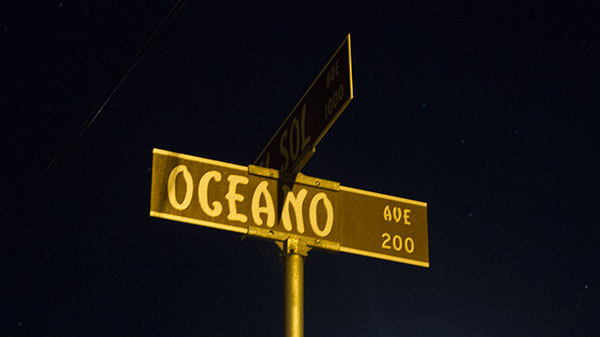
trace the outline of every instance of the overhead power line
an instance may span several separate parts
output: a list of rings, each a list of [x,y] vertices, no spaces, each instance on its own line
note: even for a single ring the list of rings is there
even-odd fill
[[[4,215],[0,224],[0,231],[4,229],[8,224],[11,217],[33,194],[45,180],[56,166],[60,163],[65,156],[82,137],[95,121],[102,112],[108,103],[126,80],[130,74],[148,51],[153,41],[163,28],[184,6],[185,0],[178,0],[173,6],[154,31],[145,41],[138,50],[129,66],[121,78],[101,104],[94,109],[80,126],[30,186],[26,192]]]

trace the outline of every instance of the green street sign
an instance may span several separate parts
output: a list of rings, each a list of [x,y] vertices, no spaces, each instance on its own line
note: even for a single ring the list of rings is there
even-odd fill
[[[294,173],[300,171],[310,158],[314,152],[317,144],[337,119],[353,98],[353,89],[351,56],[350,33],[332,56],[267,144],[255,161],[256,165]]]
[[[251,165],[247,167],[158,149],[153,149],[153,162],[150,216],[235,232],[275,241],[284,241],[288,238],[300,238],[313,248],[350,253],[425,267],[429,267],[427,220],[427,203],[342,186],[338,183],[299,174],[290,177],[276,170]]]

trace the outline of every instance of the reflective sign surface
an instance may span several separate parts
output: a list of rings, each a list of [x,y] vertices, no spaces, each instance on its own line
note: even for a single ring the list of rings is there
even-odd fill
[[[277,171],[271,176],[249,173],[248,167],[156,149],[154,149],[153,159],[151,203],[151,216],[252,235],[267,233],[261,237],[281,240],[288,236],[300,237],[306,240],[311,247],[345,252],[428,267],[429,263],[427,236],[427,207],[425,203],[332,184],[317,178],[291,181],[276,177]]]

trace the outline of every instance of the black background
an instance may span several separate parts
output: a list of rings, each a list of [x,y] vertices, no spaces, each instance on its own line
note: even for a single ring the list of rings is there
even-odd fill
[[[355,98],[321,142],[303,173],[340,182],[344,185],[428,202],[430,269],[345,254],[310,253],[305,263],[305,336],[596,336],[598,331],[598,174],[596,170],[600,97],[598,8],[589,2],[552,5],[548,2],[501,3],[357,2],[248,2],[240,3],[189,1],[158,36],[148,51],[87,132],[26,201],[4,222],[0,231],[0,335],[9,336],[278,336],[283,334],[283,273],[276,246],[264,242],[240,239],[240,235],[149,217],[151,152],[154,147],[244,165],[251,164],[344,37],[351,32]],[[173,5],[174,1],[5,2],[1,7],[0,212],[7,214],[89,115],[108,96],[146,40]]]

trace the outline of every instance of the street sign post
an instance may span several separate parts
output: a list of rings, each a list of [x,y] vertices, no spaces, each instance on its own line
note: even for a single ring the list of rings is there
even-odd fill
[[[276,170],[253,166],[248,167],[157,149],[153,150],[153,160],[150,216],[236,232],[242,234],[280,242],[291,238],[303,241],[311,248],[350,253],[425,267],[429,267],[427,219],[427,203],[342,186],[334,182],[302,175],[287,176]]]
[[[243,166],[157,149],[153,149],[152,182],[150,216],[235,232],[276,242],[281,249],[285,266],[285,337],[303,337],[303,260],[311,248],[355,254],[425,267],[429,267],[429,256],[426,203],[343,186],[336,182],[305,176],[299,172],[315,152],[315,147],[353,98],[353,89],[350,38],[348,34],[255,161],[255,165]]]
[[[332,56],[284,121],[280,127],[264,148],[255,161],[256,165],[294,173],[300,171],[313,154],[317,144],[353,98],[350,33]]]

